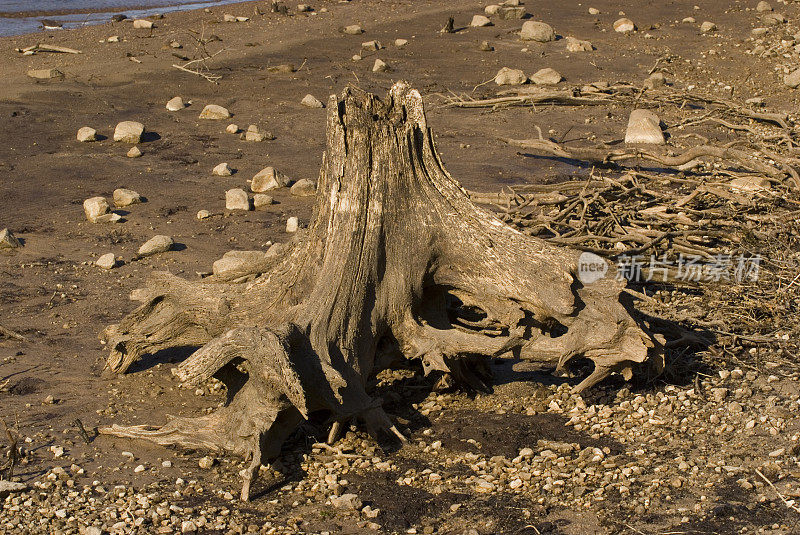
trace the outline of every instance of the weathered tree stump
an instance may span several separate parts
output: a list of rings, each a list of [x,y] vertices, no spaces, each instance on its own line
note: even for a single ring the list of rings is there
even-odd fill
[[[331,441],[344,423],[356,417],[370,428],[402,435],[365,387],[368,378],[400,358],[420,360],[426,373],[437,371],[474,390],[486,390],[490,378],[489,359],[513,351],[525,358],[550,361],[562,368],[575,356],[593,360],[595,371],[575,388],[581,391],[617,371],[629,379],[637,365],[660,371],[663,366],[661,346],[620,300],[622,284],[609,277],[584,287],[576,277],[579,251],[553,246],[520,233],[471,203],[462,187],[444,170],[427,125],[421,95],[404,83],[396,83],[385,101],[355,88],[328,102],[327,138],[312,223],[276,256],[237,275],[237,282],[212,278],[192,283],[166,273],[156,274],[139,296],[144,304],[103,334],[111,350],[107,367],[120,374],[142,355],[170,347],[191,346],[200,348],[174,370],[182,382],[196,384],[215,376],[227,385],[228,403],[214,414],[192,419],[174,418],[161,428],[112,426],[101,431],[112,435],[147,439],[158,443],[227,451],[252,457],[241,495],[245,501],[261,464],[278,455],[282,442],[311,412],[326,411],[332,423]]]

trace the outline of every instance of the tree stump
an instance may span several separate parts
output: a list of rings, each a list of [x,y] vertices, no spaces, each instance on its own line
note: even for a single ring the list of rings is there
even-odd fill
[[[439,371],[470,389],[488,391],[491,359],[512,351],[523,358],[552,361],[561,369],[576,356],[593,360],[596,369],[575,388],[581,391],[617,371],[629,379],[638,365],[659,372],[663,366],[662,346],[621,300],[622,283],[610,277],[583,286],[576,276],[579,251],[551,245],[510,228],[491,213],[473,205],[462,188],[444,169],[427,124],[421,95],[402,81],[393,86],[385,101],[353,87],[330,99],[327,120],[327,149],[324,154],[312,222],[277,254],[224,280],[214,277],[193,283],[165,273],[156,274],[136,296],[144,303],[103,335],[111,350],[106,367],[121,374],[140,356],[170,347],[199,347],[174,373],[185,383],[196,384],[215,376],[227,386],[227,405],[212,414],[194,419],[174,418],[161,428],[142,426],[104,428],[102,433],[147,439],[157,443],[232,452],[253,459],[244,477],[242,499],[246,500],[261,464],[278,455],[283,441],[312,412],[323,411],[330,416],[332,441],[344,422],[359,418],[371,429],[402,435],[365,387],[369,378],[399,358],[420,360],[426,374]]]

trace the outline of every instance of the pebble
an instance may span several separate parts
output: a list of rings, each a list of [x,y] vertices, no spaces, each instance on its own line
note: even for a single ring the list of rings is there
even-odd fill
[[[769,12],[773,10],[772,6],[767,2],[763,0],[762,0],[757,4],[756,9],[756,11],[760,13]]]
[[[229,110],[221,106],[214,104],[209,104],[204,107],[199,116],[200,119],[217,120],[225,119],[231,117]]]
[[[48,69],[32,69],[27,71],[27,76],[36,79],[50,79],[63,78],[64,74],[60,71],[54,68]]]
[[[143,19],[137,19],[133,21],[133,29],[150,29],[154,28],[154,23],[151,21]]]
[[[226,191],[225,202],[225,206],[227,210],[242,210],[247,211],[251,210],[251,207],[247,192],[240,188],[234,188]]]
[[[263,207],[271,205],[274,203],[272,196],[260,193],[253,195],[253,204],[255,209],[263,208]]]
[[[325,107],[323,103],[311,94],[307,94],[301,101],[301,105],[310,108],[323,108]]]
[[[331,502],[333,506],[340,509],[355,510],[361,509],[362,505],[361,501],[356,494],[348,493],[339,496],[331,496]]]
[[[582,52],[591,51],[595,49],[591,42],[586,40],[582,40],[572,37],[566,37],[566,48],[568,52]]]
[[[539,42],[547,42],[554,41],[556,37],[554,30],[549,24],[538,21],[528,21],[524,23],[520,32],[520,37],[522,40]]]
[[[103,269],[109,270],[113,268],[116,264],[116,259],[114,253],[106,253],[98,258],[95,263],[95,265]]]
[[[628,33],[632,32],[636,30],[636,26],[630,19],[626,18],[621,18],[614,22],[613,27],[616,32],[621,33]]]
[[[535,73],[530,78],[532,82],[538,85],[554,85],[559,83],[563,78],[561,74],[551,68],[544,68]]]
[[[187,521],[182,521],[181,526],[181,533],[193,533],[197,531],[198,527],[194,521],[189,520]]]
[[[694,24],[696,23],[696,19],[693,17],[684,17],[681,22],[685,24]]]
[[[207,456],[205,456],[198,460],[198,466],[202,469],[209,469],[213,467],[216,461],[213,457]]]
[[[650,110],[642,109],[636,109],[631,112],[626,132],[625,139],[625,143],[642,144],[665,144],[664,134],[661,130],[658,116]]]
[[[180,96],[175,96],[167,102],[165,107],[168,111],[175,112],[184,109],[186,105],[183,100]]]
[[[138,146],[135,146],[128,150],[126,154],[127,157],[132,158],[136,158],[142,156],[142,153]]]
[[[286,233],[292,233],[296,232],[299,228],[299,221],[297,217],[293,216],[287,219],[286,228]]]
[[[104,197],[97,196],[84,200],[83,207],[86,218],[93,223],[99,222],[98,219],[102,216],[110,212],[110,207],[107,201]]]
[[[265,168],[260,171],[252,178],[250,188],[253,193],[261,193],[284,187],[289,184],[289,179],[275,168],[270,166]]]
[[[666,79],[663,73],[657,72],[650,75],[645,81],[643,85],[645,89],[654,89],[660,87],[666,86]]]
[[[474,15],[470,23],[470,27],[485,27],[493,25],[490,19],[483,15]]]
[[[261,132],[257,125],[249,125],[247,131],[243,135],[243,140],[250,142],[261,142],[267,139],[274,139],[271,133],[267,132]]]
[[[700,28],[701,32],[706,33],[715,32],[717,29],[717,25],[714,23],[709,21],[705,21],[701,24]]]
[[[364,42],[361,45],[361,49],[369,51],[375,51],[379,50],[383,48],[379,41],[375,40]]]
[[[307,179],[301,179],[296,182],[292,185],[290,189],[290,193],[295,196],[305,197],[308,196],[314,196],[316,193],[316,184],[314,181]]]
[[[522,70],[518,69],[513,69],[506,67],[502,67],[495,76],[494,80],[497,85],[520,85],[527,82],[528,78]]]
[[[479,50],[482,51],[486,52],[490,52],[494,50],[494,47],[490,45],[491,44],[487,41],[482,41],[480,45],[479,46]]]
[[[113,134],[113,141],[118,142],[130,143],[135,144],[141,142],[141,139],[144,132],[144,127],[142,123],[134,121],[123,121],[118,123]]]
[[[231,123],[233,124],[229,124],[226,128],[226,132],[230,134],[237,134],[240,130],[238,125]]]
[[[77,140],[80,142],[92,142],[97,140],[97,133],[95,129],[87,126],[84,126],[78,130],[77,135]]]
[[[174,240],[170,236],[162,235],[156,235],[145,243],[139,248],[137,253],[139,257],[149,256],[169,251],[174,244]]]
[[[388,64],[382,60],[376,58],[376,59],[373,65],[372,70],[374,72],[387,72],[390,68]]]
[[[601,13],[599,9],[593,7],[589,7],[588,9],[588,13],[591,15],[598,15]]]
[[[237,22],[237,17],[231,14],[223,14],[223,22]]]
[[[136,204],[139,204],[143,202],[143,197],[137,192],[129,189],[119,188],[113,191],[113,199],[115,207],[124,207]]]
[[[18,248],[22,246],[21,242],[13,234],[8,228],[4,228],[0,233],[0,249],[7,249]]]
[[[350,25],[343,28],[342,31],[343,33],[351,35],[356,35],[360,34],[364,32],[363,28],[359,25],[355,24],[357,25]]]
[[[498,18],[505,20],[514,20],[523,19],[527,13],[525,7],[516,5],[518,6],[501,6],[497,13]]]
[[[208,218],[212,215],[210,211],[205,209],[202,209],[197,212],[196,217],[198,220],[202,220]]]
[[[791,88],[796,88],[800,86],[800,69],[798,69],[784,76],[783,81],[785,85]]]
[[[303,12],[311,12],[312,10],[311,6],[306,4],[298,4],[297,7],[297,11],[302,13]]]
[[[399,38],[394,41],[394,43],[395,47],[399,48],[403,48],[404,47],[408,44],[408,40],[400,38]]]
[[[485,15],[489,16],[493,16],[498,14],[499,11],[501,6],[494,4],[492,4],[485,7],[484,10]]]
[[[141,464],[134,468],[134,473],[140,473],[145,471],[146,470],[145,466]]]
[[[7,480],[0,480],[0,499],[5,497],[13,493],[21,492],[27,490],[27,485],[23,483],[9,481]]]
[[[227,162],[223,162],[214,167],[212,171],[212,175],[217,176],[232,176],[233,170],[229,166]]]

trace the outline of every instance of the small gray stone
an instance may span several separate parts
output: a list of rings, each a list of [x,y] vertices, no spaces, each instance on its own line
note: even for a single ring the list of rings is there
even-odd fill
[[[5,228],[0,233],[0,249],[18,248],[22,246],[20,241],[13,235],[9,229]]]
[[[289,179],[273,167],[266,167],[256,174],[251,181],[250,189],[255,193],[261,193],[284,187],[289,184]]]
[[[176,96],[169,100],[166,104],[166,110],[173,112],[179,111],[187,107],[183,100],[180,96]]]
[[[497,12],[498,19],[507,20],[516,20],[524,18],[526,14],[526,9],[522,6],[501,6]]]
[[[339,496],[332,496],[331,501],[332,505],[337,508],[351,510],[359,510],[362,506],[362,502],[356,494],[348,493]]]
[[[705,21],[701,24],[700,28],[701,32],[706,33],[715,32],[717,29],[717,25],[714,23],[709,21]]]
[[[390,70],[390,68],[388,64],[382,60],[380,59],[376,59],[373,65],[372,71],[375,72],[386,72]]]
[[[27,76],[36,79],[59,79],[64,77],[64,74],[60,71],[54,68],[48,69],[32,69],[27,71]]]
[[[204,107],[199,116],[200,119],[217,120],[225,119],[231,117],[231,113],[225,108],[221,106],[213,104],[209,104]]]
[[[311,94],[307,94],[301,101],[301,105],[310,108],[324,108],[324,104]]]
[[[295,196],[314,196],[316,193],[316,183],[308,179],[301,179],[292,185],[290,189],[290,193]]]
[[[772,6],[767,2],[765,0],[761,0],[757,5],[756,7],[756,11],[760,13],[769,12],[773,10]]]
[[[632,32],[636,30],[636,26],[630,19],[626,18],[620,18],[614,22],[613,27],[616,32],[621,33],[628,33]]]
[[[174,240],[171,237],[163,235],[158,235],[145,242],[138,250],[138,256],[141,257],[158,254],[169,251],[174,244]]]
[[[99,222],[98,218],[110,212],[110,207],[106,199],[98,196],[99,197],[93,197],[85,200],[83,204],[84,212],[87,219],[88,220],[93,223]]]
[[[6,480],[0,480],[0,498],[4,498],[10,494],[13,493],[25,491],[27,489],[27,485],[23,483],[14,482]]]
[[[97,140],[97,134],[96,130],[88,126],[84,126],[78,130],[77,135],[77,140],[80,142],[93,142]]]
[[[403,48],[404,47],[408,44],[408,40],[399,38],[397,39],[396,39],[394,43],[395,47],[399,48]]]
[[[124,207],[141,203],[143,200],[142,196],[138,193],[132,190],[123,188],[118,188],[113,193],[113,199],[116,207]]]
[[[497,15],[501,7],[502,6],[500,6],[496,4],[492,4],[485,7],[484,10],[485,15],[490,16],[492,16]]]
[[[375,40],[364,42],[361,45],[361,49],[369,51],[376,51],[384,48],[379,41]]]
[[[226,191],[226,210],[240,210],[249,211],[251,208],[247,192],[239,188],[234,188]]]
[[[249,265],[259,264],[267,259],[267,254],[263,251],[228,251],[219,259],[214,262],[212,268],[213,275],[223,275],[228,273],[240,271]]]
[[[223,162],[214,167],[212,171],[212,175],[217,176],[232,176],[232,170],[226,162]]]
[[[130,158],[136,158],[142,156],[142,153],[138,146],[133,146],[126,154],[126,156]]]
[[[202,209],[197,212],[196,217],[198,220],[202,220],[211,217],[212,213],[208,210]]]
[[[198,466],[203,469],[209,469],[213,467],[216,461],[213,457],[207,456],[203,456],[198,462]]]
[[[299,228],[299,221],[297,217],[294,216],[287,219],[286,230],[287,233],[292,233],[296,232]]]
[[[644,109],[637,109],[632,111],[626,132],[625,139],[625,143],[644,144],[665,144],[665,139],[660,127],[660,121],[658,117],[654,112]]]
[[[491,26],[492,24],[491,20],[487,17],[483,15],[474,15],[469,26],[474,27],[484,27]]]
[[[586,40],[582,40],[572,37],[566,37],[566,45],[567,51],[572,53],[590,51],[595,50],[591,42]]]
[[[103,255],[96,260],[95,265],[101,268],[109,270],[113,268],[116,263],[116,259],[114,253],[108,253]]]
[[[520,32],[520,38],[527,41],[544,42],[554,41],[556,37],[554,30],[549,24],[538,21],[528,21],[524,23]]]
[[[507,67],[504,67],[499,70],[494,79],[495,83],[498,85],[520,85],[525,83],[528,79],[522,70],[518,69],[511,69]]]
[[[364,32],[363,28],[359,25],[355,24],[357,25],[350,25],[343,28],[342,31],[343,33],[351,35],[356,35],[360,34]]]
[[[267,139],[274,139],[274,137],[271,133],[267,132],[261,132],[257,125],[249,125],[246,131],[243,136],[243,140],[250,142],[261,142]]]
[[[137,19],[133,21],[133,29],[150,29],[154,28],[154,23],[151,21],[143,19]]]
[[[255,209],[262,208],[273,204],[274,202],[273,198],[269,195],[264,194],[262,193],[258,193],[253,196],[253,205]]]
[[[800,69],[797,69],[789,74],[785,75],[783,80],[785,85],[791,88],[796,88],[800,86]]]
[[[114,141],[134,144],[139,143],[144,132],[144,128],[143,124],[135,121],[124,121],[117,124],[113,136]]]
[[[561,74],[551,68],[545,68],[538,71],[530,77],[532,82],[538,85],[554,85],[559,83],[563,78]]]
[[[650,75],[645,81],[643,85],[645,89],[654,89],[660,87],[666,86],[666,79],[663,73],[657,72]]]

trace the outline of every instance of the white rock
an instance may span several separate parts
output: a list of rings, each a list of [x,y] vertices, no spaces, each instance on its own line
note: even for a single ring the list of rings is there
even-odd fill
[[[134,468],[134,473],[140,473],[145,471],[146,470],[145,466],[141,464]]]
[[[796,88],[800,86],[800,69],[797,69],[789,74],[785,75],[783,80],[785,85],[791,88]]]
[[[356,510],[362,508],[362,502],[356,494],[348,493],[339,496],[332,496],[330,499],[332,504],[335,508],[351,510]]]
[[[230,112],[225,108],[221,106],[213,104],[209,104],[204,107],[199,116],[200,119],[218,120],[223,119],[230,118],[231,116]]]
[[[109,43],[116,43],[120,41],[120,37],[118,35],[114,35],[107,38],[106,41]]]
[[[116,263],[116,259],[114,253],[108,253],[101,256],[96,260],[95,265],[101,268],[109,270],[113,268]]]
[[[141,195],[135,191],[123,188],[119,188],[113,191],[113,200],[116,207],[124,207],[140,203],[144,200]]]
[[[169,111],[173,112],[178,111],[184,109],[186,105],[183,100],[180,96],[176,96],[171,99],[167,102],[165,107]]]
[[[485,7],[484,10],[485,15],[489,16],[493,16],[497,14],[500,10],[500,6],[495,4],[492,4]]]
[[[389,66],[387,63],[380,59],[376,59],[373,65],[372,70],[374,72],[386,72],[389,70]]]
[[[371,51],[375,51],[379,50],[383,48],[379,41],[375,40],[370,40],[372,41],[362,42],[361,47],[364,50]]]
[[[696,23],[696,19],[693,17],[686,17],[680,22],[687,24],[692,24]]]
[[[226,210],[241,210],[250,211],[250,203],[247,192],[239,188],[234,188],[226,191]]]
[[[88,126],[84,126],[78,130],[77,135],[77,140],[80,142],[92,142],[97,140],[96,134],[97,134],[96,130]]]
[[[316,193],[316,183],[308,179],[301,179],[292,185],[290,189],[290,193],[295,196],[314,196]]]
[[[226,132],[230,134],[234,134],[238,133],[240,129],[238,125],[231,123],[233,124],[229,124],[226,128]]]
[[[223,162],[214,167],[212,171],[212,175],[217,176],[232,176],[232,170],[226,162]]]
[[[208,210],[202,209],[197,212],[196,217],[198,220],[202,220],[211,217],[212,213]]]
[[[83,207],[86,219],[93,223],[99,222],[98,218],[110,212],[110,207],[106,199],[99,196],[86,199],[83,204]]]
[[[237,22],[237,17],[231,14],[223,14],[223,21],[226,22]]]
[[[631,113],[625,136],[625,143],[644,144],[665,144],[664,134],[661,130],[658,116],[650,110],[642,109],[636,109]]]
[[[198,462],[198,466],[203,469],[209,469],[213,467],[215,463],[215,459],[213,457],[207,456],[203,456]]]
[[[299,228],[299,221],[297,217],[294,216],[287,219],[286,228],[286,233],[292,233],[296,232]]]
[[[528,21],[524,23],[520,32],[520,37],[522,40],[539,42],[547,42],[555,40],[556,36],[552,27],[546,23],[538,21]]]
[[[532,82],[538,85],[551,85],[558,84],[563,78],[561,74],[551,68],[542,68],[530,77],[531,81]]]
[[[405,47],[408,43],[408,40],[399,38],[395,40],[394,44],[397,48],[401,48]]]
[[[241,16],[237,16],[236,18],[236,22],[246,22],[250,21],[250,19],[249,17]]]
[[[0,249],[6,248],[18,248],[22,246],[20,241],[5,227],[0,233]]]
[[[594,48],[591,42],[586,40],[582,40],[572,37],[566,37],[566,47],[568,52],[575,52],[592,51]]]
[[[154,28],[154,23],[151,21],[143,19],[137,19],[133,21],[133,29],[150,29]]]
[[[103,534],[102,529],[96,526],[89,526],[84,529],[83,534],[84,535],[101,535]]]
[[[616,32],[623,33],[628,33],[636,30],[636,26],[630,19],[626,18],[621,18],[614,22],[613,27]]]
[[[130,158],[136,158],[142,156],[142,153],[138,146],[133,146],[126,154],[126,156]]]
[[[470,24],[471,27],[484,27],[491,26],[492,24],[491,20],[487,17],[483,15],[474,15]]]
[[[762,0],[757,4],[756,9],[756,11],[761,13],[765,12],[769,12],[773,10],[772,6],[767,2],[763,0]]]
[[[350,25],[343,28],[342,31],[343,33],[352,35],[356,35],[360,34],[364,32],[363,28],[359,25],[355,24],[357,25]]]
[[[174,244],[174,240],[171,237],[163,235],[156,235],[141,246],[138,250],[138,256],[141,257],[158,254],[169,251]]]
[[[705,21],[701,24],[700,28],[701,32],[706,33],[715,32],[717,29],[717,25],[714,23],[709,21]]]
[[[301,105],[310,108],[324,108],[324,104],[311,94],[307,94],[301,101]]]
[[[513,69],[506,67],[504,67],[499,70],[494,79],[494,80],[497,85],[520,85],[527,82],[527,77],[521,69]]]
[[[133,143],[134,144],[139,143],[144,132],[144,127],[142,123],[134,121],[124,121],[117,124],[113,136],[115,142]]]
[[[598,15],[600,14],[600,10],[596,8],[592,7],[591,7],[589,8],[588,9],[588,13],[591,15]]]
[[[287,186],[289,182],[288,178],[273,167],[266,167],[256,174],[251,181],[250,189],[255,193],[261,193],[272,190],[281,188]]]
[[[182,521],[181,526],[181,533],[195,533],[198,529],[198,528],[195,522],[190,520]]]
[[[263,208],[263,207],[271,205],[274,203],[272,196],[261,193],[253,195],[253,205],[255,209]]]

